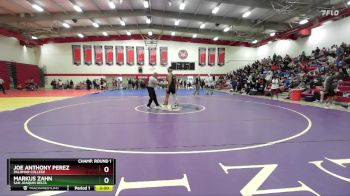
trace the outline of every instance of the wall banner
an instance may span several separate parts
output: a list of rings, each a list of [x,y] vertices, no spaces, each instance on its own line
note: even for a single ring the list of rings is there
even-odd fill
[[[103,63],[103,52],[102,47],[101,45],[98,45],[94,46],[94,52],[95,60],[95,64],[101,66]]]
[[[84,55],[84,64],[87,65],[91,65],[92,63],[92,46],[88,45],[84,45],[83,47]]]
[[[225,64],[225,48],[218,48],[218,66],[224,66]]]
[[[149,47],[149,65],[154,66],[156,65],[157,58],[156,57],[156,52],[157,54],[156,49],[156,47]]]
[[[75,65],[81,65],[81,46],[79,45],[72,45],[73,63]]]
[[[134,65],[135,63],[134,59],[135,55],[134,54],[134,46],[126,46],[127,63],[129,65]]]
[[[168,48],[166,47],[160,47],[160,60],[161,62],[159,63],[163,66],[167,66],[168,64]]]
[[[116,64],[119,65],[124,65],[124,46],[115,46],[116,54]]]
[[[113,65],[114,59],[114,51],[113,46],[104,46],[105,50],[105,56],[106,64],[109,65]]]
[[[208,64],[209,66],[213,66],[215,65],[216,53],[216,48],[208,48]]]
[[[199,57],[198,62],[199,66],[205,66],[206,64],[206,48],[204,48],[200,47],[199,50]]]
[[[137,57],[137,65],[142,65],[140,66],[144,65],[144,47],[138,47],[140,46],[136,47]]]

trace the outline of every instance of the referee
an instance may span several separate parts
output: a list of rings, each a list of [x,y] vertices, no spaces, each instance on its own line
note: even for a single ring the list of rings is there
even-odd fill
[[[157,75],[156,71],[149,79],[148,84],[147,91],[148,89],[149,96],[149,98],[150,96],[149,101],[147,105],[147,108],[151,109],[150,108],[152,107],[150,107],[153,101],[154,101],[157,107],[159,107],[159,103],[158,103],[155,91],[154,87],[155,88],[158,84]]]

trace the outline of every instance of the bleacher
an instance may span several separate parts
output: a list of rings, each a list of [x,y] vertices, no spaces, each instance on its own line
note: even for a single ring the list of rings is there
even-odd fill
[[[267,76],[273,75],[277,76],[281,84],[280,87],[281,92],[289,92],[287,99],[290,98],[291,93],[291,89],[297,89],[302,91],[301,98],[306,101],[314,101],[320,99],[320,93],[323,89],[323,82],[326,77],[326,73],[334,74],[339,73],[334,80],[338,82],[336,90],[337,94],[336,102],[341,102],[350,103],[350,79],[349,75],[350,53],[350,45],[343,43],[339,47],[336,45],[331,46],[336,51],[332,51],[328,48],[323,48],[316,54],[315,49],[310,56],[306,56],[304,53],[296,57],[292,58],[287,55],[283,58],[279,55],[274,55],[273,59],[269,57],[255,62],[251,65],[248,65],[244,67],[227,74],[226,79],[228,80],[232,79],[240,84],[240,87],[236,86],[237,91],[251,95],[257,95],[262,94],[270,96],[271,92],[270,88],[271,84]],[[259,86],[257,81],[264,80],[264,93],[254,93],[258,90]]]
[[[5,89],[8,90],[12,87],[20,90],[24,89],[33,90],[33,87],[37,88],[37,86],[42,86],[43,82],[41,78],[41,72],[40,68],[36,65],[20,63],[5,61],[0,61],[0,76],[5,82]],[[29,81],[31,81],[30,83],[29,85]],[[9,85],[11,84],[12,86]]]
[[[345,102],[350,103],[350,77],[347,78],[343,80],[345,81],[339,83],[338,89],[339,91],[337,93],[337,97],[336,101],[339,102]]]

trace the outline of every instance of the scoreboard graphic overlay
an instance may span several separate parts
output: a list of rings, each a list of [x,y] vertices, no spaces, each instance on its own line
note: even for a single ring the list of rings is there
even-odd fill
[[[48,191],[52,190],[81,191],[112,191],[115,184],[115,159],[105,158],[82,158],[80,159],[8,159],[7,162],[8,169],[7,182],[11,191]]]

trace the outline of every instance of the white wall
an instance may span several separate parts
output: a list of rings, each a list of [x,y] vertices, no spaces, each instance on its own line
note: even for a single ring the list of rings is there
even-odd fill
[[[300,54],[304,51],[309,54],[317,47],[331,47],[334,43],[339,45],[343,42],[350,44],[350,17],[347,17],[338,21],[330,22],[332,23],[325,24],[319,27],[312,29],[312,34],[308,37],[302,38],[295,41],[293,40],[281,40],[262,46],[257,49],[257,56],[259,60],[266,57],[271,56],[275,53],[284,56],[286,53],[294,57]]]
[[[158,41],[157,58],[157,66],[152,67],[148,65],[148,50],[145,51],[145,66],[143,66],[143,73],[148,74],[156,71],[159,73],[166,73],[166,69],[160,65],[159,47],[168,47],[168,58],[169,66],[171,62],[179,62],[183,61],[196,63],[196,71],[176,71],[180,74],[208,73],[217,74],[221,74],[233,69],[235,67],[241,66],[256,60],[256,49],[252,48],[241,47],[221,46],[189,43],[166,41]],[[125,65],[119,66],[117,65],[109,66],[105,64],[101,66],[94,65],[94,63],[90,66],[83,65],[77,66],[72,63],[72,45],[92,45],[133,46],[144,46],[144,42],[141,40],[134,40],[132,41],[119,41],[97,42],[69,43],[57,44],[47,44],[42,46],[39,64],[47,67],[47,73],[67,73],[106,74],[111,74],[115,73],[128,74],[132,73],[136,74],[139,66],[136,65],[132,66]],[[225,66],[221,67],[216,65],[212,67],[208,66],[202,67],[198,66],[198,47],[225,47],[226,53]],[[182,61],[178,56],[178,50],[186,49],[188,52],[188,58]],[[135,63],[136,61],[136,54],[135,56]],[[126,61],[126,55],[124,59]]]
[[[311,36],[295,40],[281,40],[256,48],[224,46],[220,46],[182,42],[162,41],[158,41],[157,60],[157,66],[153,67],[148,65],[148,51],[145,49],[145,64],[143,67],[143,73],[148,74],[155,72],[165,74],[167,68],[160,66],[159,47],[168,47],[168,52],[169,66],[172,61],[187,61],[196,63],[196,71],[176,71],[177,74],[223,74],[251,63],[257,59],[261,59],[266,57],[271,56],[275,53],[283,56],[289,54],[294,57],[300,54],[303,50],[308,54],[317,47],[329,47],[334,44],[340,44],[343,42],[350,43],[350,16],[341,20],[332,22],[313,29]],[[138,65],[130,66],[126,65],[120,66],[115,65],[111,66],[105,65],[100,66],[94,65],[88,66],[84,65],[76,66],[72,64],[72,51],[71,47],[73,44],[84,45],[110,45],[115,46],[119,45],[124,46],[144,46],[143,40],[129,40],[127,41],[88,42],[77,43],[47,44],[41,47],[41,52],[39,65],[47,67],[47,73],[55,74],[134,74],[138,73]],[[226,47],[226,53],[225,66],[221,67],[216,65],[212,67],[206,66],[202,67],[198,66],[198,47]],[[178,54],[178,50],[186,49],[189,54],[188,58],[184,60],[179,59]],[[87,79],[84,77],[75,77],[76,81]],[[72,78],[70,77],[60,77],[63,79]],[[49,80],[53,78],[61,78],[59,77],[49,77]],[[135,61],[136,63],[136,54]]]
[[[16,38],[1,36],[0,34],[0,60],[16,62],[20,63],[33,64],[38,64],[38,54],[39,50],[37,47],[31,48],[23,46],[20,45],[18,40]]]
[[[148,65],[148,51],[145,47],[145,64],[143,67],[143,74],[149,74],[156,72],[162,74],[166,74],[166,67],[160,66],[159,47],[168,47],[168,63],[170,67],[171,62],[179,62],[183,61],[188,62],[195,62],[196,66],[195,71],[176,71],[177,74],[222,74],[231,71],[236,67],[243,66],[250,63],[256,59],[256,49],[243,47],[220,46],[200,44],[182,42],[164,41],[159,41],[157,47],[157,65],[152,67]],[[126,41],[117,41],[95,42],[70,43],[54,44],[47,44],[41,47],[41,53],[39,65],[46,67],[47,73],[52,74],[138,74],[138,65],[130,66],[125,64],[121,66],[116,65],[110,66],[105,64],[101,66],[92,64],[91,66],[82,65],[78,66],[74,65],[72,61],[72,45],[90,45],[133,46],[143,46],[145,45],[143,40],[130,40]],[[226,53],[225,66],[221,67],[216,65],[212,67],[208,66],[202,67],[198,66],[198,47],[225,47]],[[182,50],[184,49],[188,51],[188,58],[182,61],[178,56],[178,51]],[[86,77],[74,77],[76,81],[79,80],[86,79]],[[68,77],[59,77],[50,77],[47,79],[58,78],[65,79]],[[126,60],[126,55],[123,59]],[[136,61],[136,54],[135,56],[135,63]]]

